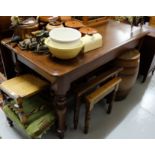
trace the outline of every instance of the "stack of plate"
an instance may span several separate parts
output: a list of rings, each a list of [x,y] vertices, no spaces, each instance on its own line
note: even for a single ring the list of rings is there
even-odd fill
[[[45,43],[48,47],[51,53],[56,57],[62,59],[71,59],[77,56],[80,52],[83,46],[83,44],[81,40],[81,33],[77,30],[72,28],[68,28],[64,27],[65,28],[56,28],[50,31],[49,35],[50,37],[45,40]]]

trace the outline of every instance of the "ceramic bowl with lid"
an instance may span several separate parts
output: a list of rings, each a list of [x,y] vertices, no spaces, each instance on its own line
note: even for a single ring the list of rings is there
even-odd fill
[[[45,41],[45,44],[48,46],[49,50],[52,54],[53,55],[58,58],[63,59],[71,59],[77,56],[80,52],[83,46],[83,42],[81,40],[81,34],[78,30],[71,28],[62,27],[60,28],[55,28],[49,32],[49,39],[48,37]]]
[[[78,30],[71,28],[62,27],[60,28],[56,28],[50,31],[49,35],[51,39],[52,40],[56,42],[63,43],[69,43],[80,40],[81,36],[81,34]]]
[[[69,43],[66,44],[66,43],[57,42],[53,41],[50,37],[46,39],[45,42],[45,43],[48,47],[51,54],[60,59],[65,59],[63,60],[75,58],[80,52],[83,46],[83,42],[81,40],[71,43],[67,44]]]

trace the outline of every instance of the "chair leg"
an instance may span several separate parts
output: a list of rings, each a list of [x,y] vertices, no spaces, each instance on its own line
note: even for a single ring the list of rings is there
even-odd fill
[[[109,104],[108,108],[107,113],[110,114],[112,110],[113,104],[116,94],[116,90],[115,90],[110,94],[109,98],[109,102],[108,100]]]
[[[75,105],[74,114],[74,129],[77,129],[78,125],[79,116],[80,110],[80,105],[81,105],[80,101],[80,97],[79,96],[77,97],[75,103],[76,101]]]
[[[91,114],[90,108],[90,104],[88,103],[86,103],[86,107],[85,118],[85,122],[84,133],[87,134],[90,126],[90,121],[91,117],[90,112]]]
[[[8,125],[9,123],[10,127],[13,127],[13,123],[7,116]]]

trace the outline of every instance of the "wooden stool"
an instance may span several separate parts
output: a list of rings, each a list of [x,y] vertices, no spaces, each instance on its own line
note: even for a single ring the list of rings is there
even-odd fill
[[[48,86],[48,83],[35,76],[30,74],[25,74],[27,75],[22,75],[5,81],[0,84],[0,88],[3,96],[3,100],[10,98],[14,100],[15,100],[16,104],[16,108],[18,108],[18,114],[20,121],[24,124],[28,123],[27,122],[27,116],[24,114],[22,105],[23,101],[23,99],[31,96],[36,94]],[[9,120],[10,125],[12,124]]]
[[[112,96],[109,101],[109,105],[107,113],[110,113],[112,109],[112,103],[114,99],[118,86],[121,80],[120,78],[115,78],[117,77],[119,72],[123,70],[123,68],[112,68],[112,69],[105,72],[98,76],[94,79],[90,81],[84,86],[81,87],[76,90],[76,102],[74,114],[74,129],[77,129],[78,123],[79,113],[80,111],[81,99],[85,94],[90,93],[91,93],[90,95],[86,96],[86,107],[85,126],[85,133],[89,132],[88,131],[88,127],[90,116],[90,112],[92,109],[94,104],[95,104],[104,97],[111,93]],[[95,92],[94,90],[95,88]]]
[[[86,96],[86,108],[85,119],[85,123],[84,132],[87,133],[88,133],[89,126],[90,122],[90,113],[92,110],[95,104],[105,97],[106,96],[110,94],[109,100],[110,99],[108,104],[109,104],[108,108],[107,113],[110,114],[112,109],[112,104],[115,98],[116,92],[118,88],[120,81],[121,83],[121,78],[117,77],[116,77],[111,80],[107,82],[107,83],[100,87],[96,90],[90,94]]]

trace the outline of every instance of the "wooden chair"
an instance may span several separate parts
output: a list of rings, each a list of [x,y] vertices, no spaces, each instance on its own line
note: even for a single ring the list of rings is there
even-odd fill
[[[21,122],[21,123],[26,124],[27,122],[27,117],[23,110],[23,101],[24,99],[34,95],[38,93],[48,86],[48,83],[37,77],[33,75],[29,74],[25,74],[25,75],[18,76],[11,79],[5,81],[0,84],[0,89],[3,96],[3,99],[4,101],[9,99],[9,98],[14,100],[16,103],[15,105],[18,110],[18,116]],[[10,125],[12,125],[12,122],[9,120]]]
[[[89,81],[86,85],[81,87],[76,90],[76,102],[74,114],[74,129],[77,129],[78,123],[79,114],[81,102],[82,97],[84,97],[85,101],[86,110],[85,117],[85,125],[84,132],[87,133],[88,131],[90,119],[90,113],[92,110],[95,104],[106,96],[108,96],[108,101],[109,105],[108,108],[107,113],[110,113],[112,109],[112,104],[114,100],[116,92],[118,88],[120,81],[121,83],[121,78],[117,77],[119,72],[123,70],[123,68],[113,68],[109,70],[96,77],[95,79]]]

